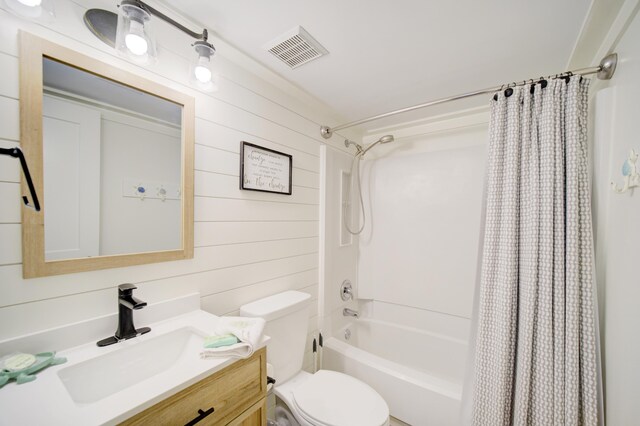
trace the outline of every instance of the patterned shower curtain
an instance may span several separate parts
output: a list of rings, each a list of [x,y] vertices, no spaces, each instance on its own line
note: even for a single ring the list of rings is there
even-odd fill
[[[546,89],[537,84],[533,94],[528,87],[515,88],[511,97],[499,94],[497,101],[491,101],[491,114],[487,180],[486,214],[478,304],[473,388],[472,419],[474,425],[598,425],[598,364],[593,292],[593,247],[587,147],[587,106],[588,80],[574,75],[568,82],[562,79],[550,80]]]

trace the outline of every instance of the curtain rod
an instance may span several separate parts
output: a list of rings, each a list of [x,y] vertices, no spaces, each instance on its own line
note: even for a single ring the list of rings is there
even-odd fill
[[[605,80],[609,80],[613,75],[615,71],[617,63],[617,53],[612,53],[603,58],[598,66],[574,70],[544,77],[505,84],[450,97],[443,98],[417,105],[392,111],[374,116],[333,127],[325,126],[321,126],[320,131],[323,138],[328,139],[337,131],[362,124],[391,116],[447,102],[463,99],[483,94],[487,94],[512,87],[523,86],[529,84],[534,84],[547,79],[566,77],[574,75],[584,75],[597,74],[598,79]]]

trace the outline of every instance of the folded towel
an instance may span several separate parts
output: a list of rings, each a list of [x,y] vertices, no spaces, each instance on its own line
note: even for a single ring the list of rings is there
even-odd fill
[[[241,342],[235,335],[231,334],[227,334],[225,335],[216,335],[210,336],[205,338],[204,343],[204,348],[209,349],[227,346],[235,344]]]
[[[215,357],[226,357],[247,358],[252,355],[256,346],[260,343],[265,324],[264,319],[260,318],[238,317],[221,317],[211,338],[228,335],[232,335],[236,337],[239,342],[234,344],[224,346],[212,347],[207,347],[205,341],[205,348],[200,354],[202,358]]]

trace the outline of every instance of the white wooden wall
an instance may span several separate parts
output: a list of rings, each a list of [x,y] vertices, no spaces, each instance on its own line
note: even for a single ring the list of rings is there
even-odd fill
[[[115,10],[116,0],[56,0],[57,20],[45,26],[22,20],[0,9],[0,147],[13,147],[19,143],[18,30],[24,29],[60,44],[191,95],[196,99],[195,194],[195,257],[188,260],[26,280],[22,279],[19,170],[18,161],[0,156],[0,340],[116,311],[115,286],[129,281],[138,285],[138,297],[151,303],[195,291],[200,292],[203,309],[219,315],[237,313],[241,304],[288,289],[296,289],[310,293],[316,303],[318,293],[319,235],[319,146],[324,142],[318,131],[320,124],[341,122],[328,108],[219,40],[212,40],[218,48],[222,78],[220,91],[210,94],[196,91],[189,86],[188,72],[192,51],[189,38],[158,20],[154,21],[159,53],[157,64],[146,68],[125,61],[91,35],[81,20],[86,8],[94,7]],[[292,196],[238,190],[239,144],[244,140],[292,154],[294,160]],[[317,309],[313,309],[309,334],[311,340],[317,330]],[[309,367],[312,358],[308,352],[305,365]]]

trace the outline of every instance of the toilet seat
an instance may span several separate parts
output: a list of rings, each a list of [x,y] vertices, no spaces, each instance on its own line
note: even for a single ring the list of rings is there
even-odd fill
[[[338,372],[326,370],[320,370],[314,374],[294,389],[292,393],[292,402],[299,415],[312,424],[320,426],[380,426],[388,424],[389,412],[387,404],[381,396],[368,385],[350,376]]]

